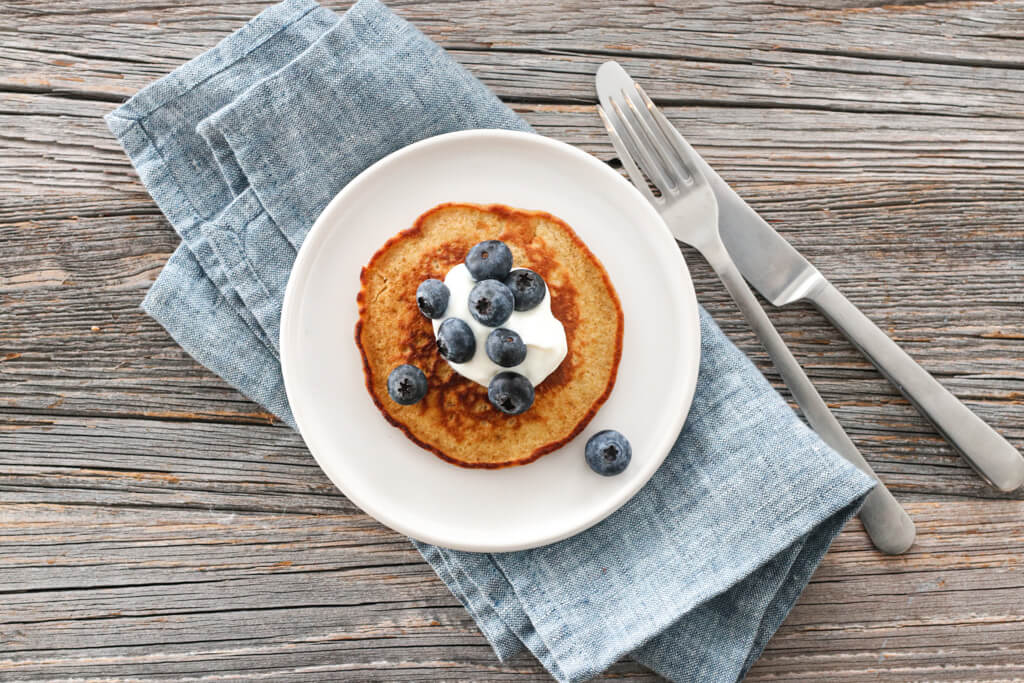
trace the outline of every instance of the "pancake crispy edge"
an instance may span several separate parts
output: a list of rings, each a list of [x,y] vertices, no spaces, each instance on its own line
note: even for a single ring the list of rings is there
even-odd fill
[[[358,299],[359,318],[354,336],[363,364],[365,385],[377,408],[389,423],[401,430],[410,440],[448,462],[462,467],[493,469],[527,464],[557,449],[580,433],[607,399],[615,382],[621,358],[624,320],[621,303],[603,265],[566,222],[546,212],[518,209],[498,204],[487,205],[453,202],[436,206],[419,216],[413,226],[389,238],[361,271]],[[368,324],[371,309],[391,285],[378,271],[395,267],[387,261],[403,258],[401,249],[428,239],[433,220],[445,221],[447,211],[477,214],[477,226],[489,221],[499,226],[517,257],[513,267],[532,267],[547,279],[550,272],[559,273],[549,285],[554,312],[566,328],[570,351],[562,365],[537,388],[537,404],[519,417],[504,416],[486,403],[486,389],[456,374],[433,348],[433,333],[429,321],[416,310],[413,293],[404,298],[392,293],[390,303],[397,307],[395,333],[406,348],[369,348],[384,333]],[[555,255],[584,262],[588,288],[602,293],[587,300],[591,314],[599,310],[601,319],[583,328],[586,333],[604,329],[611,335],[601,346],[603,374],[589,385],[588,395],[600,391],[587,406],[572,394],[572,382],[588,375],[585,333],[576,341],[579,313],[577,283],[563,281],[570,269],[553,258],[554,248],[535,236],[541,225],[548,235],[569,245],[567,253]],[[410,361],[426,372],[430,389],[423,403],[434,402],[421,410],[419,424],[407,406],[392,405],[384,387],[391,366]],[[439,250],[419,253],[421,271],[405,273],[398,288],[413,289],[425,277],[443,278],[449,268],[462,260],[471,243],[441,241]],[[561,424],[541,443],[541,427],[520,427],[517,417],[529,421],[546,393],[550,394],[545,413],[536,419],[565,412]],[[528,451],[506,459],[470,457],[464,451],[478,446],[480,451],[505,445],[515,451],[518,429],[530,434]],[[466,429],[457,439],[458,454],[435,441],[445,442],[433,428],[446,429],[442,416],[449,422],[457,418],[468,424],[475,420],[481,430]],[[511,230],[515,226],[532,225],[525,245]],[[405,314],[410,330],[403,330],[397,316]],[[424,259],[433,261],[433,269],[422,270]],[[484,428],[490,426],[489,441],[483,438]],[[479,239],[501,238],[496,234],[489,234]],[[409,308],[416,314],[410,318],[406,313]],[[434,233],[435,242],[443,233]]]

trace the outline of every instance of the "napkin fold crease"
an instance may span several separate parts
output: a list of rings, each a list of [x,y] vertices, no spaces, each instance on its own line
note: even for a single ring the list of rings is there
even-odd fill
[[[291,266],[312,223],[334,195],[364,169],[389,153],[425,137],[473,127],[530,131],[529,126],[430,39],[375,0],[360,0],[341,17],[309,0],[289,0],[269,8],[213,48],[142,90],[106,118],[143,182],[182,240],[142,302],[144,308],[198,361],[294,428],[281,376],[278,345],[281,305]],[[612,516],[583,533],[549,546],[514,553],[476,554],[413,543],[474,618],[502,661],[529,649],[558,681],[585,681],[627,654],[672,680],[733,681],[743,677],[791,608],[836,535],[861,503],[874,482],[832,451],[802,423],[757,370],[701,310],[702,355],[697,389],[687,423],[665,462],[644,489]]]

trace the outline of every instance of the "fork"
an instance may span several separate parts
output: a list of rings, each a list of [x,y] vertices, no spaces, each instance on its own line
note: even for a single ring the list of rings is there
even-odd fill
[[[833,449],[873,478],[878,478],[821,397],[774,327],[730,257],[719,235],[717,199],[695,160],[696,153],[645,93],[617,63],[609,62],[598,70],[598,88],[606,104],[597,108],[615,148],[633,183],[659,211],[677,240],[692,246],[705,258],[722,282],[765,348],[810,425]],[[914,523],[880,480],[863,504],[859,514],[868,535],[879,550],[889,554],[901,554],[910,548],[915,538]],[[652,192],[647,179],[659,193]]]

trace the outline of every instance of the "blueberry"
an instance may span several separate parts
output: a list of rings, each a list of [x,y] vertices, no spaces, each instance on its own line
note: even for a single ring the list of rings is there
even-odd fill
[[[511,415],[518,415],[530,408],[534,400],[534,388],[527,378],[515,372],[506,371],[497,374],[490,382],[488,388],[488,398],[492,405],[502,412]]]
[[[447,309],[450,296],[449,288],[441,281],[436,279],[427,279],[418,286],[416,294],[417,305],[421,313],[428,318],[433,319],[441,318]]]
[[[509,273],[512,266],[513,259],[511,251],[503,242],[496,240],[487,240],[479,243],[472,247],[465,259],[466,266],[475,280],[480,281],[491,279],[503,280]]]
[[[592,436],[588,441],[585,448],[585,456],[588,464],[593,471],[604,476],[611,476],[619,474],[626,469],[631,459],[631,446],[627,439],[620,433],[614,430],[603,430]]]
[[[514,298],[514,307],[516,311],[525,311],[536,307],[544,298],[546,291],[546,285],[542,277],[533,271],[522,267],[511,272],[504,281],[507,287],[512,291]]]
[[[407,364],[395,367],[388,376],[387,387],[390,397],[397,403],[404,405],[415,404],[424,398],[428,389],[427,379],[423,372],[417,367]]]
[[[497,327],[507,321],[513,311],[514,299],[511,291],[500,280],[488,279],[477,283],[470,292],[468,300],[471,315],[479,322],[490,327]]]
[[[499,328],[490,332],[485,343],[485,349],[488,356],[493,362],[503,367],[513,367],[523,362],[527,353],[527,349],[519,334],[506,328]]]
[[[442,322],[437,331],[436,344],[439,353],[444,359],[456,363],[463,363],[469,361],[474,355],[476,348],[476,339],[469,325],[464,321],[458,318],[448,318]]]

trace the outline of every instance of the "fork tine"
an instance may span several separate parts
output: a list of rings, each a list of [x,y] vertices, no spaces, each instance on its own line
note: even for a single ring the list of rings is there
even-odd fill
[[[617,130],[633,154],[634,160],[640,168],[659,190],[662,195],[666,195],[670,188],[670,184],[657,160],[653,156],[650,144],[646,144],[637,132],[635,128],[615,98],[608,99],[621,126]]]
[[[632,154],[627,148],[619,134],[617,128],[610,119],[609,115],[600,104],[596,106],[597,110],[605,126],[614,147],[622,163],[633,183],[647,198],[653,204],[657,205],[660,200],[651,192],[646,179],[635,163]]]
[[[688,145],[677,130],[653,102],[640,85],[634,84],[646,108],[661,133],[664,140],[675,151],[677,156],[676,160],[681,164],[684,175],[697,184],[703,184],[707,182],[703,172],[701,171],[696,152]]]
[[[688,179],[688,173],[685,167],[675,155],[658,124],[653,120],[646,107],[638,107],[628,92],[624,87],[621,93],[627,104],[633,126],[644,139],[648,148],[660,163],[660,167],[669,185],[669,190],[675,191],[682,182]],[[637,85],[633,83],[635,93]]]

